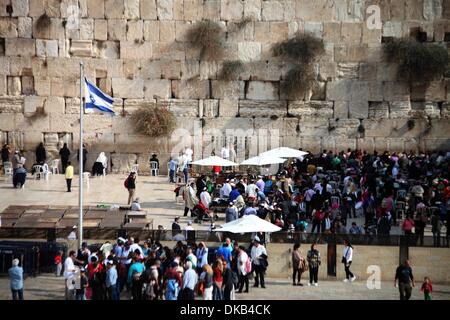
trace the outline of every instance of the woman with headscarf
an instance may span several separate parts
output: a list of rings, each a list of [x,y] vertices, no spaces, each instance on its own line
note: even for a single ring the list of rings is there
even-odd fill
[[[106,171],[108,162],[108,160],[104,152],[101,152],[98,157],[96,161],[93,166],[92,173],[94,175],[100,176],[103,175],[104,169],[106,173]]]
[[[41,142],[36,149],[35,154],[36,152],[36,163],[41,165],[41,164],[45,163],[46,157],[46,151],[43,143]]]
[[[67,146],[67,143],[64,143],[63,147],[60,149],[59,154],[61,158],[62,170],[62,172],[65,172],[68,165],[68,163],[70,155],[70,151]]]

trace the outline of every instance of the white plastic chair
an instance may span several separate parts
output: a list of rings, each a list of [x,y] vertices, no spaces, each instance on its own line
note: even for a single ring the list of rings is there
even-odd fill
[[[88,190],[90,187],[90,180],[89,182],[90,178],[89,180],[90,176],[90,173],[88,172],[84,172],[83,175],[83,180],[86,184]]]
[[[50,174],[51,176],[52,172],[52,171],[49,170],[49,168],[48,164],[44,163],[42,166],[44,178],[46,180],[48,180]]]
[[[4,166],[5,182],[13,181],[12,180],[13,176],[13,172],[12,163],[10,162],[4,162],[3,165]]]
[[[154,172],[156,177],[157,176],[159,175],[158,163],[155,161],[150,161],[151,176],[152,174],[152,177]]]
[[[41,172],[42,168],[42,166],[40,165],[34,165],[33,167],[34,171],[34,175],[36,180],[42,178],[43,172]]]
[[[57,174],[61,173],[59,171],[59,164],[60,160],[58,159],[53,159],[51,162],[51,163],[50,167],[52,174]]]

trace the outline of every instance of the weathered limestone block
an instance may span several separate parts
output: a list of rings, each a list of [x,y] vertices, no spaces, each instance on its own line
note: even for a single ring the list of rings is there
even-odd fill
[[[318,137],[323,136],[328,136],[329,134],[329,129],[328,131],[329,124],[328,120],[324,119],[310,118],[309,117],[305,119],[303,118],[298,122],[301,136],[314,136]]]
[[[144,98],[144,80],[140,79],[130,79],[116,78],[112,78],[112,87],[113,93],[115,97],[126,98]]]
[[[6,38],[5,41],[5,55],[8,56],[20,56],[24,57],[29,56],[34,56],[35,54],[35,40],[33,39],[11,38]]]
[[[319,22],[305,22],[304,26],[304,30],[305,32],[313,34],[315,37],[322,38],[323,36],[323,23]]]
[[[289,35],[289,26],[287,22],[271,22],[270,25],[270,41],[273,42],[280,42],[285,40]]]
[[[0,96],[6,96],[7,94],[7,79],[5,75],[1,75],[0,73]]]
[[[204,2],[200,0],[185,0],[184,3],[183,9],[184,19],[182,20],[191,21],[197,21],[202,19],[205,8],[203,7]],[[215,20],[220,20],[220,2],[219,4],[219,18]],[[212,1],[207,1],[210,2]]]
[[[120,19],[124,18],[125,7],[124,0],[105,0],[105,15],[107,19]]]
[[[132,113],[139,109],[140,107],[145,106],[155,106],[156,104],[156,99],[125,99],[123,105],[124,110],[127,115]],[[113,132],[117,132],[119,131],[115,131]]]
[[[207,19],[217,21],[221,20],[220,19],[220,11],[221,1],[219,0],[210,0],[212,1],[203,2],[203,6],[200,6],[201,9],[198,11],[202,11],[203,17],[203,19]],[[186,1],[184,1],[184,11],[186,11]]]
[[[19,77],[7,77],[7,92],[9,96],[17,96],[21,95],[22,91],[21,82],[21,78]]]
[[[134,41],[121,41],[120,46],[120,57],[123,59],[148,59],[152,58],[152,42],[137,43]]]
[[[262,4],[262,20],[265,21],[283,21],[284,19],[284,13],[283,2],[281,1],[275,0],[271,0],[269,1],[263,1]]]
[[[79,96],[79,82],[80,81],[75,78],[71,79],[55,78],[51,78],[51,84],[50,82],[51,89],[50,93],[52,97],[53,96],[74,97]]]
[[[334,81],[328,81],[327,84],[327,100],[340,101],[348,101],[350,96],[351,91],[352,81],[350,80],[338,80]]]
[[[230,99],[238,99],[240,96],[240,85],[238,81],[227,81],[215,80],[211,82],[212,88],[212,98],[217,99],[229,98]]]
[[[125,0],[124,4],[125,6],[124,15],[126,19],[136,20],[140,18],[140,0]]]
[[[217,79],[217,74],[220,72],[221,68],[220,63],[216,61],[200,61],[199,68],[199,72],[200,80]]]
[[[18,24],[17,29],[18,33],[18,37],[23,38],[30,38],[32,37],[32,33],[33,27],[32,19],[28,17],[19,17],[18,20]]]
[[[200,62],[197,60],[187,60],[182,64],[182,68],[181,72],[183,79],[198,79],[200,76]]]
[[[423,16],[426,20],[433,21],[441,18],[443,9],[442,5],[440,1],[432,0],[424,0],[423,3]]]
[[[335,101],[334,104],[334,111],[333,118],[338,119],[344,119],[348,118],[349,114],[349,101]]]
[[[384,100],[387,101],[402,101],[409,100],[410,98],[410,91],[409,87],[407,83],[397,82],[384,82],[383,85]]]
[[[65,102],[64,98],[58,97],[47,97],[44,104],[44,109],[47,114],[54,113],[58,113],[62,114],[65,113]]]
[[[390,117],[392,119],[408,117],[410,115],[411,109],[411,104],[409,100],[405,101],[392,101],[389,103]]]
[[[35,69],[33,68],[34,66],[32,63],[32,58],[30,57],[4,57],[5,61],[7,60],[10,62],[4,66],[6,72],[7,69],[7,73],[3,73],[12,76],[30,75],[34,74]]]
[[[349,148],[353,150],[356,149],[356,138],[338,138],[340,139],[335,139],[335,152],[338,152],[346,150]]]
[[[199,103],[199,117],[211,118],[215,118],[219,116],[219,100],[211,99],[206,99],[204,100],[200,100]]]
[[[175,41],[176,38],[175,23],[174,21],[161,21],[159,31],[160,29],[160,39],[162,39],[165,41],[170,42]]]
[[[21,80],[22,92],[23,95],[29,95],[34,94],[34,77],[30,76],[22,76]]]
[[[288,114],[296,116],[305,116],[325,118],[333,118],[333,102],[321,101],[311,101],[307,102],[303,101],[291,101],[288,105]]]
[[[389,106],[388,102],[374,101],[369,101],[369,105],[368,118],[371,119],[375,119],[388,118],[389,116]]]
[[[254,100],[279,100],[278,84],[274,82],[251,81],[250,80],[247,95],[247,99]]]
[[[363,62],[367,60],[368,56],[368,52],[369,52],[367,44],[363,44],[359,45],[345,45],[347,46],[339,45],[335,45],[335,62],[342,62],[346,63],[353,62]]]
[[[18,19],[16,18],[1,18],[0,21],[0,37],[3,38],[17,38],[18,34],[18,29],[17,31],[18,23]]]
[[[336,73],[338,78],[345,79],[357,79],[359,78],[360,68],[360,64],[358,63],[338,63]]]
[[[171,94],[171,81],[169,80],[160,79],[157,79],[153,80],[145,80],[144,85],[144,98],[149,99],[150,98],[166,99],[170,98]]]
[[[97,1],[86,1],[87,8],[87,12],[89,17],[99,19],[103,19],[105,16],[105,2],[104,0],[101,0]]]
[[[244,11],[244,6],[243,1],[239,0],[223,0],[225,1],[221,1],[221,19],[227,21],[238,21],[242,19]]]
[[[336,44],[340,42],[341,32],[341,23],[337,22],[326,22],[324,23],[323,32],[323,37],[324,41],[333,43],[337,43]]]
[[[109,19],[108,22],[108,40],[116,40],[122,41],[126,40],[126,29],[127,21],[123,19]]]
[[[15,17],[25,17],[28,15],[29,9],[29,0],[11,0],[12,10],[13,8],[12,16]]]
[[[142,19],[137,21],[128,21],[127,30],[127,41],[142,41],[143,39],[143,23]]]
[[[34,17],[38,17],[43,14],[45,13],[45,8],[44,0],[30,0],[29,3],[29,16]]]
[[[314,1],[304,0],[298,0],[294,3],[296,4],[295,9],[295,18],[305,21],[330,21],[334,20],[335,14],[335,9],[336,5],[331,6],[327,0],[318,0]],[[339,21],[339,19],[335,19]]]
[[[173,0],[157,0],[156,2],[156,6],[158,18],[160,20],[172,20],[173,18]]]
[[[186,47],[184,43],[176,42],[159,42],[152,45],[153,53],[153,57],[156,59],[162,59],[166,60],[179,62],[186,59]]]
[[[159,41],[159,37],[160,31],[159,27],[160,25],[159,21],[144,21],[143,31],[144,39],[147,41]]]
[[[162,78],[174,80],[181,79],[181,62],[179,61],[172,61],[169,63],[166,61],[162,61],[161,64],[161,76]]]
[[[37,39],[36,42],[36,56],[41,57],[58,57],[58,41],[56,40],[43,40]]]
[[[92,40],[72,40],[71,42],[70,53],[74,56],[85,57],[89,57],[93,56]]]
[[[116,41],[104,41],[101,46],[96,45],[96,57],[102,58],[113,59],[119,59],[120,55],[120,42]]]
[[[247,17],[252,18],[257,21],[261,20],[262,5],[262,1],[260,0],[246,0],[244,3],[244,17]]]
[[[222,117],[235,117],[239,112],[239,100],[234,98],[228,97],[229,98],[224,98],[219,100],[219,116]],[[450,112],[449,110],[449,114],[450,116]]]
[[[392,21],[388,21],[383,24],[383,37],[399,37],[402,33],[402,27],[401,22]]]
[[[361,42],[362,34],[362,23],[353,23],[343,22],[341,25],[341,33],[340,42],[347,43],[358,44]]]
[[[157,19],[157,15],[156,4],[155,0],[148,0],[144,1],[140,1],[140,15],[142,19],[146,19],[155,20]]]
[[[94,19],[81,19],[80,24],[80,39],[83,40],[90,40],[94,39]]]
[[[263,101],[239,100],[239,115],[242,117],[272,117],[270,116],[282,117],[286,116],[287,112],[287,105],[285,101]]]
[[[173,80],[172,83],[172,91],[175,97],[179,99],[209,99],[209,81],[205,80]]]
[[[360,80],[369,81],[376,81],[377,79],[377,64],[375,63],[361,63],[359,67],[359,78]]]
[[[368,29],[366,24],[364,23],[363,22],[362,37],[362,43],[377,44],[381,43],[382,33],[382,29]]]
[[[171,99],[157,100],[157,105],[160,107],[168,107],[171,112],[176,116],[185,117],[198,117],[199,113],[199,104],[198,100],[194,100],[187,98],[189,99]]]
[[[429,102],[412,102],[411,105],[411,109],[410,116],[416,118],[434,118],[432,119],[440,118],[440,111],[439,107],[437,103]]]
[[[444,102],[442,106],[441,113],[441,118],[446,119],[450,119],[450,102]]]
[[[22,97],[0,97],[0,113],[21,113],[24,100]]]
[[[369,105],[367,100],[353,100],[349,102],[349,116],[350,118],[359,119],[363,119],[368,117],[368,113]]]
[[[122,173],[126,172],[126,173],[130,172],[131,168],[137,161],[137,155],[135,154],[127,153],[123,154],[119,153],[111,153],[111,172],[116,173]],[[126,141],[121,141],[124,142]]]
[[[108,25],[106,20],[100,19],[95,19],[94,26],[94,39],[97,40],[106,41],[108,37]]]

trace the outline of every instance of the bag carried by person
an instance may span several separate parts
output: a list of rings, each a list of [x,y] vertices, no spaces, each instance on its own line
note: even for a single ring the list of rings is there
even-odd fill
[[[245,272],[248,274],[252,272],[252,262],[250,257],[248,257],[245,264]]]
[[[309,270],[309,266],[306,260],[307,259],[302,259],[300,265],[300,270],[303,272],[305,272]]]
[[[128,189],[129,183],[129,177],[127,177],[124,182],[124,186],[127,190]]]
[[[199,296],[203,296],[204,290],[204,281],[203,281],[199,282],[199,283],[197,287],[197,295]]]

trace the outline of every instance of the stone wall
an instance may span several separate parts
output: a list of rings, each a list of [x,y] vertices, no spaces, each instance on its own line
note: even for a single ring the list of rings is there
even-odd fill
[[[407,83],[397,76],[396,65],[385,62],[382,57],[382,42],[385,37],[407,36],[413,28],[422,27],[429,40],[450,48],[450,1],[444,0],[120,0],[0,0],[0,143],[7,141],[19,148],[29,151],[42,141],[49,145],[50,155],[55,156],[56,144],[66,141],[77,150],[79,142],[79,62],[84,61],[86,76],[115,99],[114,107],[120,115],[113,118],[106,115],[85,115],[86,140],[91,158],[101,151],[111,154],[115,170],[126,170],[122,164],[134,161],[144,164],[152,152],[160,154],[160,160],[167,160],[174,146],[194,143],[196,156],[201,158],[204,146],[199,148],[196,141],[149,137],[136,134],[128,116],[143,102],[167,106],[176,114],[179,128],[185,128],[177,137],[195,137],[203,141],[214,140],[218,147],[225,142],[225,131],[237,142],[232,130],[247,129],[244,156],[280,145],[303,148],[315,152],[323,148],[338,151],[349,148],[361,148],[369,151],[389,149],[399,151],[407,150],[450,149],[450,78],[432,82],[428,86]],[[298,31],[310,32],[325,40],[326,53],[315,67],[321,85],[314,90],[310,101],[290,101],[279,91],[290,65],[272,54],[272,44],[288,38]],[[186,31],[203,18],[219,22],[227,33],[225,60],[245,61],[247,71],[236,81],[220,81],[221,61],[200,61],[198,50],[193,50],[186,40]],[[381,11],[382,28],[370,30],[366,22],[371,15],[365,12],[370,5],[378,5]],[[50,25],[43,29],[39,20],[45,12]],[[273,130],[267,135],[255,134],[258,129]],[[409,129],[406,122],[414,118],[415,128]],[[246,23],[241,29],[235,26],[245,19]]]

